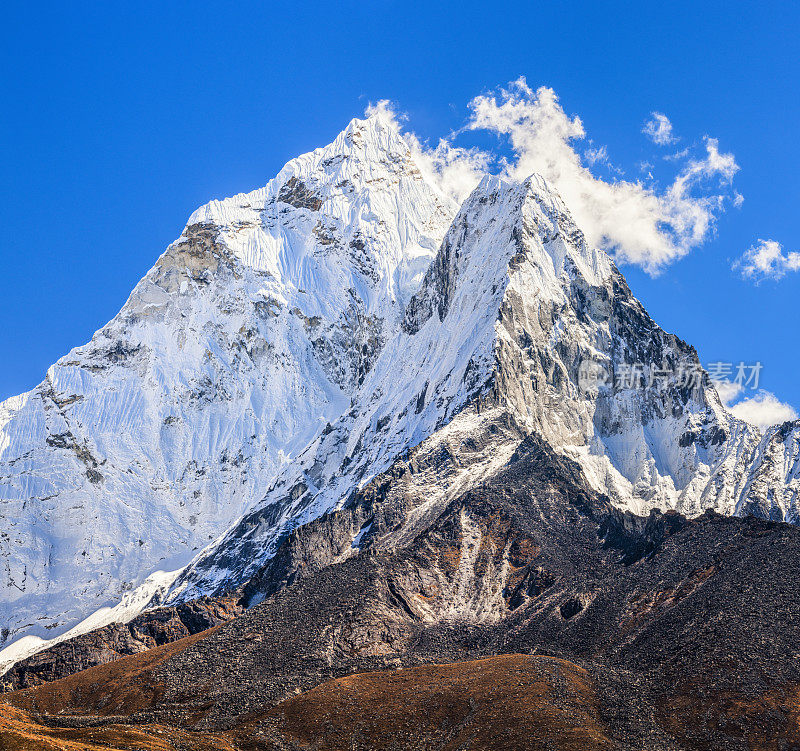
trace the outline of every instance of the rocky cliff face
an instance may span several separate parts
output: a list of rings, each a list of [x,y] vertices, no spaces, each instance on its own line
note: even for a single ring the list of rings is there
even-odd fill
[[[694,516],[709,508],[727,514],[760,511],[750,496],[770,498],[767,518],[792,514],[792,479],[783,471],[762,469],[765,454],[759,430],[727,414],[691,347],[658,327],[646,313],[606,254],[590,249],[558,196],[538,177],[519,183],[486,177],[460,209],[419,289],[406,308],[401,330],[384,347],[367,378],[354,393],[348,410],[280,473],[264,499],[181,573],[168,596],[177,599],[221,592],[248,580],[294,527],[344,505],[354,492],[423,440],[459,453],[461,441],[479,445],[489,426],[514,425],[513,431],[499,430],[483,442],[481,450],[450,472],[447,452],[430,459],[440,475],[419,488],[420,519],[433,512],[457,489],[479,484],[506,461],[526,435],[536,434],[558,453],[578,462],[591,489],[604,494],[619,508],[643,515],[654,509],[673,509]],[[587,367],[608,377],[586,381]],[[753,490],[752,479],[758,471],[762,488]]]

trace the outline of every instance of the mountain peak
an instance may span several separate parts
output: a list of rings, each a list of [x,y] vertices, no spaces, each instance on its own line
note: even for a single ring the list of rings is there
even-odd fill
[[[320,267],[347,267],[356,275],[351,279],[340,278],[332,294],[353,288],[373,312],[396,306],[401,309],[416,288],[457,208],[430,183],[415,163],[411,151],[392,122],[379,112],[366,119],[354,119],[329,145],[290,160],[266,187],[220,201],[212,201],[194,212],[186,227],[204,223],[220,228],[220,240],[245,265],[288,283],[291,287],[305,289]],[[330,303],[329,291],[316,289],[324,305]],[[305,241],[310,233],[314,243]]]
[[[335,421],[399,325],[404,306],[416,289],[456,210],[429,184],[414,164],[407,145],[384,117],[353,121],[331,144],[293,159],[264,188],[207,204],[194,212],[182,234],[137,285],[123,309],[87,343],[62,358],[26,399],[8,400],[0,409],[0,493],[13,535],[0,540],[0,551],[7,563],[0,619],[10,639],[22,634],[53,637],[142,582],[154,569],[178,569],[262,496],[281,466],[303,451],[328,422]],[[46,591],[48,604],[45,613],[39,606]]]
[[[418,522],[456,486],[472,486],[500,469],[529,434],[579,465],[587,484],[622,509],[639,513],[665,507],[696,515],[710,508],[733,514],[752,508],[752,494],[776,499],[769,515],[797,518],[796,441],[788,434],[759,452],[760,434],[725,413],[698,363],[695,350],[653,323],[605,252],[590,247],[557,192],[538,174],[521,181],[485,176],[458,210],[427,180],[391,119],[379,114],[351,122],[330,145],[293,159],[262,189],[208,204],[193,214],[185,230],[136,287],[122,311],[89,342],[60,360],[28,396],[0,404],[0,493],[9,529],[0,546],[6,569],[0,615],[7,638],[57,635],[133,589],[136,603],[146,602],[153,589],[136,590],[157,569],[158,589],[178,599],[228,589],[242,582],[273,554],[288,531],[346,503],[353,493],[424,444],[425,480],[417,492]],[[608,382],[591,388],[581,378],[587,364],[607,374]],[[640,370],[642,379],[631,384],[618,377],[624,368]],[[684,372],[700,373],[693,385],[680,381]]]
[[[546,297],[563,302],[566,298],[565,287],[577,273],[590,285],[599,286],[611,275],[613,265],[605,252],[588,247],[583,236],[557,192],[537,173],[521,181],[505,177],[485,175],[462,206],[443,242],[441,249],[429,268],[420,290],[406,308],[404,324],[407,331],[417,330],[436,308],[442,320],[458,280],[474,274],[476,291],[505,288],[509,275],[521,268],[523,260],[528,260],[525,294],[539,298]]]
[[[186,225],[205,222],[226,226],[233,221],[242,220],[240,212],[244,210],[262,211],[268,202],[277,198],[290,181],[303,183],[307,191],[316,191],[317,206],[307,205],[297,207],[320,210],[325,202],[345,191],[363,190],[387,180],[391,175],[394,179],[409,178],[421,184],[424,180],[407,144],[392,121],[383,113],[377,112],[364,119],[354,118],[336,137],[330,144],[294,158],[285,164],[276,176],[263,187],[248,193],[243,193],[221,200],[214,200],[196,210],[191,216]],[[456,209],[446,197],[438,196],[444,210],[452,214]]]
[[[377,110],[362,118],[353,118],[333,143],[336,144],[340,138],[356,148],[364,148],[368,146],[372,146],[387,153],[410,154],[410,149],[400,133],[396,124],[388,114],[381,110]]]

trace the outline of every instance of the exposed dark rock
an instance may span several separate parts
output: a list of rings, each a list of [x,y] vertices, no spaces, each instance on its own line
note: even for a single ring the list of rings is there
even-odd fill
[[[312,707],[320,692],[292,705],[293,697],[321,686],[371,685],[367,683],[324,684],[331,679],[367,672],[426,666],[504,654],[535,654],[569,662],[555,672],[539,702],[566,701],[566,671],[583,670],[594,698],[571,710],[566,728],[585,728],[589,711],[612,749],[663,751],[800,747],[795,703],[800,695],[800,667],[794,657],[800,634],[800,586],[790,573],[800,567],[800,530],[787,524],[706,514],[691,521],[675,513],[652,512],[647,519],[621,513],[588,487],[577,466],[530,435],[499,472],[421,515],[413,482],[425,482],[426,470],[459,466],[484,440],[478,435],[460,449],[411,452],[350,499],[345,507],[289,533],[275,557],[252,578],[241,595],[251,608],[203,637],[176,642],[138,667],[136,656],[113,674],[114,696],[129,696],[140,685],[158,687],[124,711],[84,688],[102,679],[91,670],[27,694],[8,695],[26,707],[59,706],[58,724],[105,724],[123,713],[130,724],[152,723],[261,738],[256,748],[286,748],[288,707]],[[137,641],[169,631],[163,620],[154,619],[137,631]],[[391,730],[390,713],[383,724],[363,706],[375,736]],[[435,689],[435,670],[419,686],[420,693]],[[539,748],[528,735],[511,748]],[[490,732],[502,727],[486,720],[475,732]],[[758,738],[776,739],[773,746],[758,746]]]
[[[571,597],[560,606],[560,612],[562,617],[566,620],[568,620],[582,611],[584,607],[581,597]]]
[[[125,624],[115,623],[60,643],[19,662],[0,678],[0,690],[9,691],[27,688],[68,676],[95,665],[101,665],[198,633],[231,619],[244,611],[234,598],[202,598],[172,607],[158,608],[144,613]]]
[[[293,206],[297,208],[305,208],[314,211],[318,211],[322,205],[323,200],[307,187],[303,181],[293,175],[281,188],[278,195],[278,200],[282,202]]]

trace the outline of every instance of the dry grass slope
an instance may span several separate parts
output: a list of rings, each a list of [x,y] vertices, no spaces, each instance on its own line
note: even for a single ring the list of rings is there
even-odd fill
[[[430,665],[391,671],[360,674],[334,680],[284,702],[268,713],[284,736],[299,749],[321,751],[357,750],[424,749],[440,751],[536,751],[555,748],[561,751],[600,751],[614,748],[598,716],[599,702],[587,672],[568,661],[520,655],[508,655],[447,665]]]
[[[29,714],[18,708],[6,704],[0,706],[0,751],[235,751],[236,747],[219,735],[188,732],[160,725],[144,725],[136,727],[114,724],[93,728],[60,728],[42,724],[32,719]]]
[[[196,635],[103,665],[98,665],[54,682],[4,695],[2,701],[33,713],[50,716],[65,715],[88,715],[101,717],[128,716],[145,710],[155,705],[163,694],[163,686],[151,678],[152,671],[161,663],[212,633],[216,630],[210,629]]]
[[[204,733],[152,723],[123,725],[124,716],[146,709],[159,695],[158,687],[147,682],[152,669],[172,653],[189,645],[179,642],[104,666],[95,667],[65,679],[4,697],[10,704],[0,705],[0,751],[69,751],[107,749],[123,751],[275,751],[286,749],[297,751],[388,751],[392,749],[423,749],[433,751],[607,751],[614,748],[599,717],[599,702],[591,678],[584,670],[567,661],[522,655],[509,655],[446,665],[432,665],[354,675],[333,680],[281,703],[261,715],[251,716],[227,732]],[[96,726],[69,728],[70,718],[93,716],[95,722],[105,714],[105,722]]]

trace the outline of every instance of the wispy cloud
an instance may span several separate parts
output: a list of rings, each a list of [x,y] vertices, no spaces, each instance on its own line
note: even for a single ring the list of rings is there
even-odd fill
[[[606,146],[602,146],[598,148],[589,148],[584,152],[584,156],[587,162],[591,165],[607,163],[609,160]]]
[[[741,399],[744,389],[741,383],[726,381],[722,382],[713,382],[722,402],[734,416],[758,427],[762,432],[768,428],[786,421],[798,419],[798,414],[792,406],[782,402],[772,393],[762,389],[757,391],[753,396]]]
[[[719,396],[724,405],[730,407],[735,400],[740,397],[744,389],[741,383],[731,382],[733,381],[714,381],[714,385]]]
[[[642,128],[642,132],[648,136],[656,145],[667,145],[675,143],[678,139],[673,134],[673,127],[671,122],[667,116],[662,113],[656,112],[651,112],[651,119],[647,120]]]
[[[444,138],[440,139],[436,147],[431,147],[421,141],[413,132],[407,131],[402,134],[411,151],[415,162],[428,180],[439,188],[443,194],[460,204],[470,194],[482,177],[490,170],[493,159],[493,155],[475,148],[463,148],[452,145],[451,140]],[[365,111],[366,116],[381,116],[394,126],[398,131],[402,130],[407,117],[396,109],[389,100],[381,100],[375,104],[370,104]]]
[[[729,408],[735,416],[757,426],[763,431],[769,427],[791,420],[798,420],[798,415],[794,408],[788,404],[782,402],[770,392],[762,391],[754,396],[740,401]]]
[[[507,136],[515,155],[515,161],[505,164],[505,172],[521,179],[537,171],[557,188],[587,236],[589,243],[610,250],[619,261],[638,265],[653,273],[686,254],[709,236],[717,215],[723,208],[729,192],[710,194],[701,190],[715,176],[727,187],[738,167],[732,154],[720,153],[716,139],[705,139],[705,155],[688,161],[669,187],[659,193],[654,187],[626,180],[607,181],[595,176],[574,148],[573,143],[587,138],[581,118],[567,116],[553,90],[545,87],[532,91],[522,78],[505,89],[475,98],[471,103],[472,116],[467,127],[491,131]]]
[[[460,202],[489,169],[520,180],[538,172],[558,190],[591,244],[609,251],[618,262],[637,265],[654,274],[704,242],[713,233],[716,218],[733,199],[730,183],[738,167],[732,154],[721,152],[717,139],[705,138],[700,155],[686,152],[671,183],[662,189],[650,178],[645,182],[620,179],[621,171],[611,163],[607,148],[589,140],[580,117],[567,115],[552,88],[541,87],[533,91],[522,77],[502,89],[475,97],[469,104],[471,114],[463,130],[487,131],[506,138],[513,154],[509,159],[496,152],[458,147],[453,144],[461,131],[440,140],[435,147],[428,146],[412,133],[404,133],[423,171],[427,172],[443,192]],[[401,120],[388,102],[381,102],[368,111],[380,111],[397,122]],[[598,177],[591,169],[601,167],[609,179]],[[586,146],[579,152],[581,141]]]
[[[746,251],[741,257],[734,262],[732,268],[739,271],[743,278],[751,280],[758,283],[766,279],[779,280],[789,272],[800,271],[800,252],[793,251],[785,253],[780,243],[776,241],[759,239],[757,243]]]

